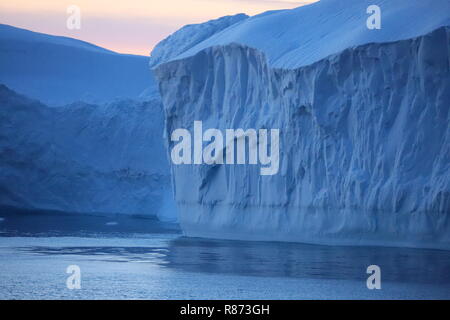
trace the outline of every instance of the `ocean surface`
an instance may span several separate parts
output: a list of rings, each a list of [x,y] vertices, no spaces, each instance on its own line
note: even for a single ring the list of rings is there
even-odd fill
[[[401,248],[324,246],[289,243],[212,240],[184,237],[178,226],[143,217],[109,216],[90,216],[53,213],[18,213],[4,209],[0,211],[0,299],[450,299],[450,251]],[[368,265],[378,265],[381,269],[381,290],[368,290],[366,283],[369,276],[366,272]],[[65,283],[71,274],[66,273],[67,267],[76,264],[80,269],[81,289],[69,289]]]

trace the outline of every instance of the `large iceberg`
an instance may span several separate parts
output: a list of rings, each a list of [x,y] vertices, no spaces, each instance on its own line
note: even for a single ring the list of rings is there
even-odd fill
[[[373,1],[339,1],[329,0],[292,10],[272,12],[246,19],[223,30],[155,69],[166,116],[166,139],[169,152],[175,144],[170,138],[173,131],[179,128],[192,129],[194,121],[202,121],[204,128],[280,129],[280,169],[277,175],[261,176],[258,167],[247,165],[171,165],[172,177],[181,226],[186,235],[216,238],[293,241],[333,244],[367,244],[417,246],[450,249],[450,28],[450,3],[446,1],[376,1],[382,11],[382,30],[368,30],[366,26],[366,9]]]

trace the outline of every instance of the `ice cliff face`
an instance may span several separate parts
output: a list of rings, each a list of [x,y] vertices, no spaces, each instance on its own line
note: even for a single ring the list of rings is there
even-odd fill
[[[20,95],[0,85],[0,205],[31,209],[49,209],[71,212],[108,214],[113,213],[150,215],[157,215],[166,220],[174,218],[175,212],[171,207],[169,170],[165,151],[162,143],[163,119],[160,101],[139,102],[128,100],[102,105],[94,105],[79,103],[53,108]]]
[[[450,28],[442,27],[426,35],[390,43],[372,43],[347,49],[306,66],[294,69],[275,69],[261,51],[238,44],[210,47],[182,59],[160,65],[156,70],[166,115],[166,130],[169,150],[174,146],[168,138],[176,128],[192,128],[193,120],[201,120],[207,128],[280,128],[280,172],[273,176],[260,176],[258,167],[246,165],[172,165],[173,179],[181,226],[187,235],[218,238],[298,241],[335,244],[371,244],[421,246],[450,248],[450,60]]]

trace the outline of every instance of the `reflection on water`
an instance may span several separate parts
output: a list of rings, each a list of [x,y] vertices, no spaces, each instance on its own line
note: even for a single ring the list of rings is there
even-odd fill
[[[380,265],[383,280],[410,283],[437,284],[450,287],[450,251],[398,248],[325,246],[290,243],[211,240],[182,237],[179,228],[175,225],[162,223],[154,219],[143,219],[139,217],[110,216],[106,217],[54,214],[20,213],[0,210],[0,215],[3,219],[0,225],[0,235],[4,237],[34,237],[49,239],[49,245],[20,246],[20,240],[13,248],[19,252],[48,256],[63,255],[77,256],[84,259],[114,262],[149,263],[169,270],[211,274],[222,274],[270,277],[321,279],[367,280],[366,268],[370,265]],[[69,242],[62,242],[59,246],[57,238],[62,236],[71,237]]]
[[[241,275],[265,277],[280,277],[322,279],[367,280],[366,267],[375,264],[381,267],[383,280],[399,282],[450,285],[450,252],[446,251],[401,248],[363,247],[340,247],[285,243],[210,240],[181,237],[174,240],[168,240],[164,246],[154,247],[29,247],[20,249],[33,253],[49,255],[80,255],[112,262],[143,262],[157,264],[167,268],[192,272]]]
[[[399,248],[326,246],[289,243],[262,242],[225,241],[180,238],[170,243],[167,259],[173,268],[179,268],[191,271],[229,273],[248,275],[307,278],[346,279],[367,280],[366,267],[373,264],[381,266],[384,280],[398,281],[402,282],[445,283],[450,284],[450,252],[445,251]]]

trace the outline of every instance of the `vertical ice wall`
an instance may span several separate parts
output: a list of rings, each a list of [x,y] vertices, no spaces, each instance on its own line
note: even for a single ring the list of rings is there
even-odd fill
[[[160,65],[156,70],[166,115],[166,131],[169,151],[174,145],[168,138],[176,128],[192,129],[194,120],[202,120],[205,128],[279,128],[281,136],[280,172],[273,176],[260,176],[258,166],[240,165],[171,165],[181,225],[187,235],[239,239],[303,241],[318,243],[372,244],[441,247],[450,248],[450,147],[449,112],[450,106],[449,29],[444,27],[424,36],[390,43],[375,43],[347,49],[308,66],[290,70],[274,69],[268,66],[265,56],[257,50],[236,44],[207,48],[192,56]]]

